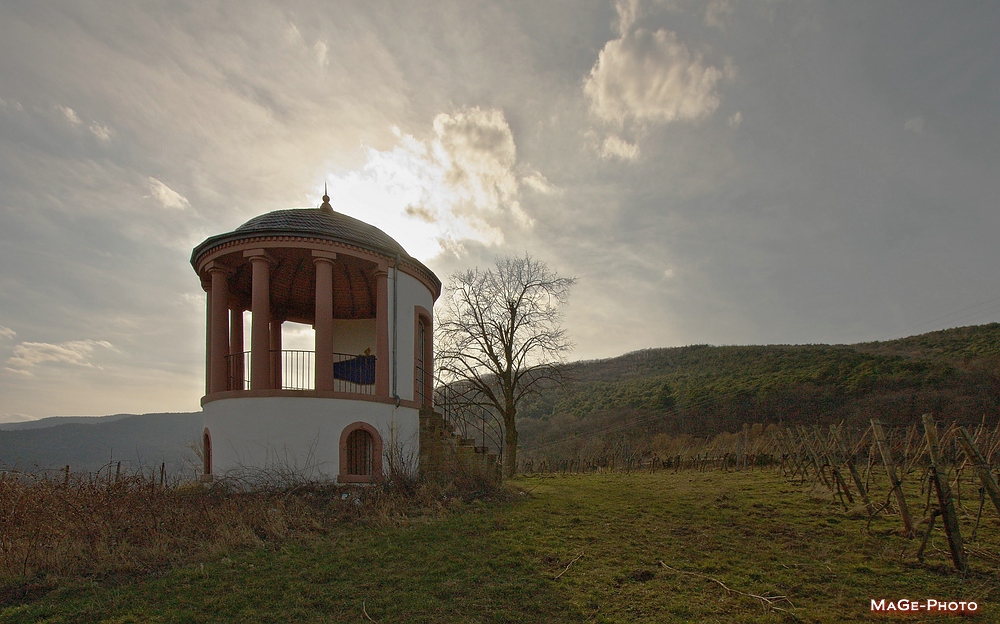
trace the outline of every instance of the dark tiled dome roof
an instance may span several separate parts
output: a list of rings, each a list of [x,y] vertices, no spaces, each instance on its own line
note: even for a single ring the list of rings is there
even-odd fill
[[[277,236],[300,235],[325,239],[356,246],[392,257],[398,254],[400,259],[416,266],[433,275],[427,268],[409,255],[401,245],[379,228],[349,216],[333,211],[326,203],[322,209],[304,208],[273,211],[253,218],[231,232],[210,237],[197,246],[192,252],[191,263],[197,268],[198,258],[211,249],[223,243],[261,236]]]
[[[403,258],[411,259],[400,244],[376,227],[344,214],[316,209],[315,208],[278,210],[255,217],[235,229],[233,235],[246,234],[296,234],[317,235],[391,255],[400,254]]]
[[[321,208],[306,208],[278,210],[255,217],[230,232],[209,237],[194,248],[190,261],[195,270],[200,273],[199,264],[205,255],[224,245],[274,237],[300,237],[324,240],[351,246],[379,254],[389,260],[396,259],[416,270],[417,274],[423,275],[435,298],[440,294],[441,282],[428,268],[408,254],[402,246],[379,228],[349,216],[334,211],[325,195]],[[262,247],[268,247],[270,243],[262,242]]]

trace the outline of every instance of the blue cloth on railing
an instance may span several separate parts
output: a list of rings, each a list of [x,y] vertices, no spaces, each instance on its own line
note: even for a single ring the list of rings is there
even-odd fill
[[[374,384],[375,380],[375,356],[366,356],[362,355],[346,360],[334,363],[334,378],[337,379],[350,382],[361,385],[367,385]]]

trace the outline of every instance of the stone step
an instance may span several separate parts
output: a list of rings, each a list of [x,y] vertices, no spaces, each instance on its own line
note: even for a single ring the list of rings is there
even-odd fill
[[[477,444],[475,438],[463,437],[456,429],[455,424],[445,420],[442,414],[435,412],[429,408],[422,408],[419,416],[420,434],[420,471],[430,477],[446,476],[456,470],[465,470],[499,477],[499,471],[496,466],[496,455],[489,452],[489,448]]]

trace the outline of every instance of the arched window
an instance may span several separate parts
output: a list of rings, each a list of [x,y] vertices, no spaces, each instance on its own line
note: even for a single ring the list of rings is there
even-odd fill
[[[203,475],[212,475],[212,443],[210,431],[206,426],[203,432],[203,446],[202,450],[203,458]]]
[[[347,442],[348,466],[348,475],[370,476],[372,472],[373,438],[371,434],[363,429],[356,429],[349,434]]]
[[[419,306],[415,306],[414,363],[414,400],[420,405],[433,406],[433,336],[431,315],[427,310]]]
[[[382,439],[377,430],[368,423],[356,422],[345,428],[342,432],[340,446],[340,473],[338,480],[342,483],[370,483],[382,478],[382,456],[383,448]]]

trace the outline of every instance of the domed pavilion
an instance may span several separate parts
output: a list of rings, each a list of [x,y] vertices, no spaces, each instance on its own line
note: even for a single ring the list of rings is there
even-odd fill
[[[251,219],[233,231],[208,238],[194,249],[190,260],[207,295],[206,391],[202,401],[204,420],[204,480],[233,471],[292,470],[297,476],[348,483],[374,482],[383,476],[383,456],[393,456],[416,469],[420,408],[432,404],[432,307],[441,290],[441,280],[379,228],[334,211],[325,194],[320,208],[277,210]],[[286,321],[314,328],[314,350],[283,349],[281,328]],[[244,315],[249,319],[249,345],[245,345]]]

